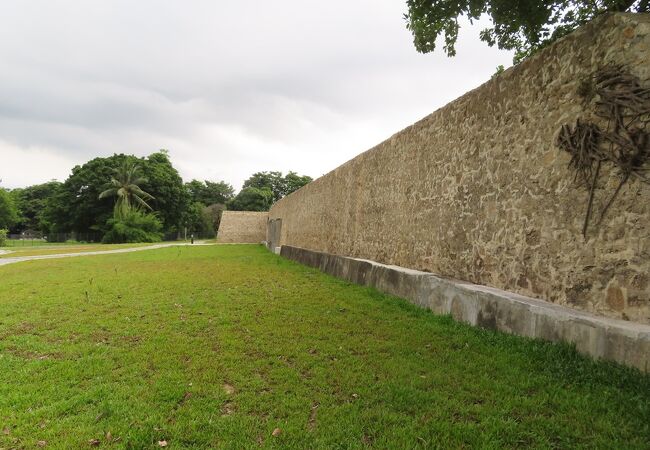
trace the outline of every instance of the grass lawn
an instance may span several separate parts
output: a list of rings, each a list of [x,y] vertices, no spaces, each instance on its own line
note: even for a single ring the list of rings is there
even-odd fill
[[[157,448],[162,440],[171,448],[297,448],[570,448],[650,448],[650,377],[637,371],[584,358],[570,348],[473,328],[418,308],[402,300],[347,283],[275,256],[260,246],[175,247],[136,253],[20,263],[0,268],[0,448],[88,448],[93,445],[116,448]]]
[[[154,244],[74,244],[70,245],[43,246],[29,247],[4,247],[0,249],[10,250],[10,253],[0,254],[0,258],[9,258],[27,256],[48,255],[66,253],[80,253],[111,250],[126,248],[140,247]]]
[[[94,243],[84,244],[80,243],[76,241],[58,242],[49,242],[45,240],[41,239],[7,239],[4,246],[0,248],[19,248],[42,247],[58,247],[76,245],[100,245],[100,243],[92,244]]]

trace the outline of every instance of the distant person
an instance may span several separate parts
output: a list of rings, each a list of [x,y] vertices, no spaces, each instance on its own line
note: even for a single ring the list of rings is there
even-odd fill
[[[195,243],[194,242],[194,236],[192,232],[191,237],[191,244]]]

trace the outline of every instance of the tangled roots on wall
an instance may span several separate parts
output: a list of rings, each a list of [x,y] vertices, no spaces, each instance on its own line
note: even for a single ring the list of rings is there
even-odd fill
[[[650,122],[650,89],[642,86],[639,78],[627,72],[624,66],[607,66],[597,71],[580,85],[579,94],[585,99],[585,103],[592,106],[594,115],[606,122],[606,129],[591,121],[578,119],[575,125],[564,124],[560,129],[556,141],[556,146],[572,155],[568,166],[575,174],[575,181],[589,190],[588,202],[582,231],[585,238],[592,217],[595,192],[603,164],[612,164],[618,171],[620,179],[618,186],[601,209],[596,227],[600,226],[608,210],[618,195],[622,187],[633,177],[650,185],[650,134],[647,129]]]

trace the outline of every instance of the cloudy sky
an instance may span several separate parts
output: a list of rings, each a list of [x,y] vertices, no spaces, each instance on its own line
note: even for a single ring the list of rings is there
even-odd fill
[[[220,0],[0,1],[0,177],[3,187],[18,187],[55,179],[64,180],[73,166],[95,157],[124,152],[143,156],[165,147],[184,179],[226,180],[238,188],[252,172],[265,170],[296,171],[316,178],[489,79],[498,64],[510,65],[511,54],[489,48],[478,40],[478,32],[486,23],[462,27],[456,57],[449,59],[441,53],[422,55],[416,52],[403,19],[405,0],[290,0],[237,2]]]

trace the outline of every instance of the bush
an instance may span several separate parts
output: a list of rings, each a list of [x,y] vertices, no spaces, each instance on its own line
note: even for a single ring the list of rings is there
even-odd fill
[[[6,245],[7,238],[8,234],[8,230],[4,229],[0,229],[0,247],[2,247]]]
[[[103,243],[130,243],[153,242],[160,242],[162,239],[162,223],[157,217],[151,214],[146,214],[139,211],[129,211],[124,218],[112,218],[107,221],[107,225],[109,230],[104,236],[102,240]]]

